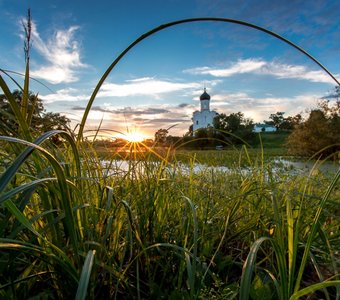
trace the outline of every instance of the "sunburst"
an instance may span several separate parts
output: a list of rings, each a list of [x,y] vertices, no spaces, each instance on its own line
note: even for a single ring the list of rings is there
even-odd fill
[[[144,139],[145,141],[145,136],[140,132],[134,131],[136,132],[130,132],[124,135],[124,140],[125,138],[128,142],[133,143],[139,143],[143,141]]]

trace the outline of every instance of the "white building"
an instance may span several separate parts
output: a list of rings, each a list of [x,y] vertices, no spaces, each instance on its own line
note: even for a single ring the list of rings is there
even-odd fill
[[[271,125],[266,124],[262,124],[258,123],[254,125],[253,132],[275,132],[277,131],[276,127]]]
[[[192,117],[193,125],[193,132],[201,128],[204,128],[213,127],[213,120],[218,114],[218,113],[214,111],[210,111],[210,96],[206,91],[205,87],[203,93],[200,97],[200,111],[195,111],[193,114],[193,119]]]

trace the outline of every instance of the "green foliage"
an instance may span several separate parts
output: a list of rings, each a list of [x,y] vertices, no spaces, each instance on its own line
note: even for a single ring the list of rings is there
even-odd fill
[[[204,149],[209,147],[213,147],[217,144],[219,143],[218,138],[215,131],[212,127],[207,127],[209,128],[201,128],[197,130],[196,129],[195,136],[193,139],[193,144],[196,148],[200,149]]]
[[[64,130],[69,131],[69,127],[68,127],[70,120],[66,117],[57,113],[45,112],[41,99],[36,95],[30,92],[27,98],[27,106],[24,115],[32,135],[37,136],[49,130]],[[17,136],[19,129],[19,124],[17,121],[13,108],[5,94],[0,94],[0,120],[1,124],[0,128],[0,132],[5,135]],[[11,94],[18,107],[23,107],[24,103],[23,91],[16,90]]]
[[[165,144],[166,142],[167,137],[168,133],[168,130],[166,129],[159,129],[155,134],[155,143],[158,144]]]
[[[230,115],[220,114],[214,118],[214,128],[218,130],[229,132],[234,134],[241,130],[252,129],[253,129],[253,121],[250,119],[245,118],[243,113],[240,112],[236,113],[231,113]]]
[[[294,116],[288,116],[288,117],[283,119],[283,121],[280,125],[279,129],[282,130],[290,131],[294,129],[296,127],[300,125],[302,121],[302,117],[301,114],[298,114]]]
[[[331,106],[329,100],[324,100],[319,103],[319,108],[311,111],[307,120],[295,128],[287,141],[288,148],[291,154],[310,157],[311,156],[326,157],[334,154],[340,151],[340,100],[336,100],[334,104]]]
[[[284,116],[283,118],[284,112],[278,112],[274,114],[269,115],[271,116],[268,118],[272,120],[270,121],[265,121],[266,124],[275,126],[278,131],[280,129],[282,124],[284,121]]]
[[[271,120],[269,121],[264,121],[266,125],[267,124],[276,127],[277,131],[281,131],[283,130],[290,131],[292,130],[302,122],[302,118],[301,114],[298,114],[294,116],[288,116],[286,119],[284,116],[285,112],[278,112],[274,114],[271,114],[269,118]]]
[[[233,145],[236,144],[242,144],[246,143],[250,144],[254,143],[256,135],[253,131],[254,124],[252,120],[244,117],[243,113],[240,112],[236,113],[231,113],[230,115],[220,114],[214,118],[214,127],[216,131],[216,137],[227,142],[228,143]]]

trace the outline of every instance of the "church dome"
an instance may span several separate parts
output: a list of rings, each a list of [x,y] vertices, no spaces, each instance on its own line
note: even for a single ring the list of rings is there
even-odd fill
[[[207,93],[205,87],[204,89],[204,93],[200,96],[200,100],[210,100],[210,95]]]

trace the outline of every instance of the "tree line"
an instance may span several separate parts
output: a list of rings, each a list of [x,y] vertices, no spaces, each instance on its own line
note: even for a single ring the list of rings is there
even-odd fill
[[[285,117],[285,112],[277,112],[269,115],[269,120],[264,121],[265,124],[276,127],[276,133],[285,132],[289,133],[288,137],[285,144],[289,154],[294,155],[312,157],[310,156],[325,157],[335,155],[340,152],[340,88],[337,86],[332,94],[319,100],[316,107],[308,111],[305,118],[300,114]],[[159,129],[155,134],[155,141],[158,145],[175,146],[203,149],[215,148],[217,146],[222,146],[247,144],[251,146],[256,146],[259,141],[257,135],[254,131],[254,123],[252,119],[246,118],[242,112],[228,114],[223,113],[214,118],[213,126],[199,129],[194,132],[191,124],[188,131],[183,137],[176,137],[169,135],[168,129]]]
[[[309,157],[315,155],[319,157],[324,157],[334,155],[340,152],[340,88],[336,87],[333,93],[327,97],[319,100],[316,108],[310,109],[304,119],[301,114],[285,117],[285,112],[277,112],[269,115],[269,120],[264,121],[265,124],[275,126],[278,132],[286,131],[290,133],[285,144],[290,154]],[[202,149],[214,148],[217,146],[221,146],[225,147],[246,144],[252,146],[257,146],[259,139],[253,129],[255,124],[252,119],[246,118],[242,112],[228,114],[220,113],[214,120],[213,126],[206,128],[201,128],[194,132],[191,125],[186,134],[182,137],[169,135],[168,129],[158,129],[155,134],[154,144],[158,146],[166,146]],[[30,129],[34,136],[38,136],[43,133],[50,130],[60,129],[70,131],[69,127],[70,121],[67,117],[60,114],[46,111],[41,100],[37,95],[30,93],[28,99],[28,109],[27,118],[29,118]],[[4,94],[0,95],[0,131],[1,135],[16,136],[18,125],[13,112]],[[22,91],[13,91],[14,98],[20,106],[23,98]],[[53,142],[57,144],[61,142],[60,138],[55,137]],[[148,140],[148,145],[150,145],[150,140]]]

